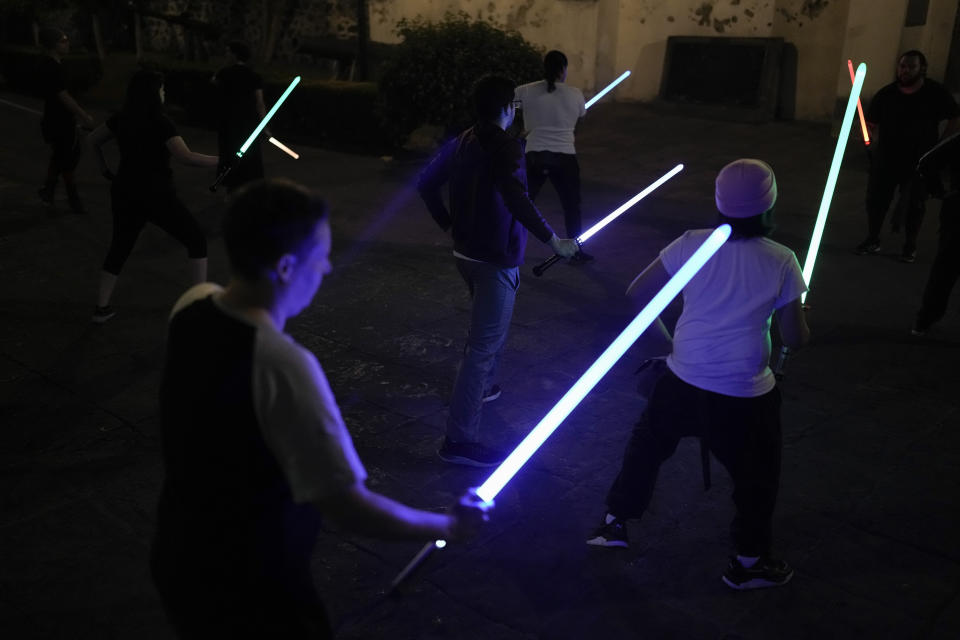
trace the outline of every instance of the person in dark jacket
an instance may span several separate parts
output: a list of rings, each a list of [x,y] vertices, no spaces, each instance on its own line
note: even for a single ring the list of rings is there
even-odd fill
[[[515,118],[514,84],[507,78],[488,76],[477,81],[474,91],[474,104],[478,122],[445,145],[420,176],[418,189],[431,215],[441,228],[452,233],[457,268],[466,283],[472,299],[471,319],[464,356],[454,383],[445,439],[438,453],[443,460],[451,463],[483,467],[499,464],[505,458],[501,452],[480,442],[480,410],[484,402],[494,399],[500,392],[493,384],[500,352],[506,339],[519,282],[519,266],[523,261],[528,231],[562,257],[569,258],[579,250],[575,239],[559,239],[529,198],[525,172],[525,162],[521,142],[505,133]],[[449,182],[449,210],[444,203],[440,188]]]
[[[46,54],[39,64],[36,76],[44,106],[41,128],[43,139],[51,147],[51,155],[44,184],[38,191],[39,198],[46,204],[52,204],[56,184],[62,174],[70,207],[74,213],[81,214],[85,212],[75,184],[74,171],[79,162],[82,146],[77,127],[77,122],[90,129],[95,121],[73,98],[68,92],[61,59],[69,50],[69,39],[61,29],[49,27],[40,30],[39,39]]]
[[[227,167],[234,165],[222,182],[229,191],[264,176],[262,153],[259,142],[250,146],[240,162],[236,162],[236,153],[266,114],[261,77],[249,67],[250,49],[244,42],[234,41],[227,45],[228,64],[217,72],[212,79],[217,91],[218,137],[218,173],[222,173]]]

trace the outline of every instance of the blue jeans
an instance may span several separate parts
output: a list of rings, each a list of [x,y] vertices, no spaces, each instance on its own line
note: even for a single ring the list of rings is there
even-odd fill
[[[480,442],[480,412],[485,389],[493,383],[500,352],[506,340],[519,282],[519,267],[503,268],[493,264],[457,259],[457,268],[467,284],[472,300],[471,319],[463,358],[454,383],[447,426],[447,438],[453,442]]]

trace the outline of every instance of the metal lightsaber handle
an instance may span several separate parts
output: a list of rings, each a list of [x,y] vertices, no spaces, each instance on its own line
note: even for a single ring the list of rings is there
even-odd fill
[[[242,159],[241,155],[237,160],[237,162],[227,165],[225,169],[218,175],[214,182],[210,185],[209,190],[214,193],[225,178],[231,171],[234,166]]]
[[[401,586],[422,566],[433,551],[446,545],[437,544],[439,541],[431,541],[425,544],[425,545],[393,580],[388,591],[388,595],[394,595],[398,593]]]
[[[554,264],[562,259],[561,255],[555,254],[554,255],[545,260],[539,264],[533,267],[533,271],[534,275],[538,277],[542,276],[544,272],[548,269]]]
[[[789,348],[785,345],[781,347],[779,355],[773,371],[776,379],[778,380],[782,379],[787,361],[791,353]]]

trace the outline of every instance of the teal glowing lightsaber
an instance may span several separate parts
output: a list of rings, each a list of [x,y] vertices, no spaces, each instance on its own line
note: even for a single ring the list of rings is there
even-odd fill
[[[664,286],[545,416],[476,491],[476,495],[485,502],[490,503],[506,485],[639,337],[656,319],[693,277],[730,237],[731,225],[723,224],[716,229],[668,281]],[[391,590],[395,589],[436,549],[442,548],[447,544],[442,539],[427,543],[391,584]]]
[[[585,105],[585,110],[589,109],[590,107],[624,80],[632,73],[628,69],[589,100]]]
[[[237,160],[241,159],[278,110],[301,80],[301,76],[296,76],[285,90],[280,97],[262,119],[258,125],[236,153]],[[209,189],[214,192],[221,182],[231,170],[233,165],[230,165],[219,175],[214,183]]]
[[[809,288],[825,225],[845,150],[850,134],[859,96],[862,88],[867,68],[865,63],[861,63],[858,67],[845,111],[840,132],[828,175],[815,225],[802,270],[804,281]],[[784,345],[774,369],[774,374],[781,377],[790,350]],[[805,303],[807,292],[801,294],[801,303]]]

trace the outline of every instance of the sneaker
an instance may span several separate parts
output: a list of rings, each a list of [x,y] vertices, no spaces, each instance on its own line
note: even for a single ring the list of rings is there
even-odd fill
[[[500,385],[494,384],[491,388],[485,391],[482,398],[482,402],[485,403],[493,401],[499,398],[502,391]]]
[[[476,442],[455,443],[446,438],[438,452],[439,457],[445,462],[467,466],[480,467],[492,467],[500,464],[507,457],[500,451]]]
[[[569,259],[569,264],[578,265],[586,264],[593,261],[595,258],[591,255],[584,252],[580,250]]]
[[[855,254],[860,255],[868,255],[880,253],[880,245],[879,241],[867,239],[858,245],[854,250]]]
[[[744,590],[782,586],[791,580],[794,573],[793,569],[785,561],[762,557],[749,569],[744,567],[735,556],[730,559],[729,565],[722,577],[723,582],[733,589]]]
[[[926,329],[920,327],[915,325],[910,330],[912,336],[918,337],[922,337],[926,335],[927,331]]]
[[[96,306],[91,319],[93,323],[102,324],[106,322],[116,315],[115,310],[109,305],[107,306]]]
[[[905,246],[901,255],[900,261],[904,263],[913,263],[916,261],[916,257],[917,253],[915,248]]]
[[[586,544],[593,546],[624,548],[629,547],[629,541],[625,522],[615,518],[612,522],[608,523],[605,522],[592,533],[590,538],[586,539]]]
[[[37,192],[38,196],[43,204],[49,205],[53,204],[53,194],[52,190],[45,187],[41,187]]]

